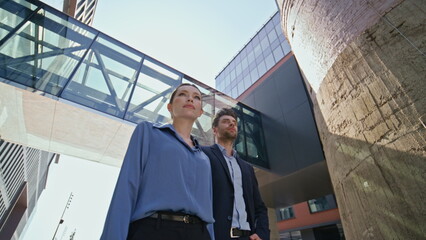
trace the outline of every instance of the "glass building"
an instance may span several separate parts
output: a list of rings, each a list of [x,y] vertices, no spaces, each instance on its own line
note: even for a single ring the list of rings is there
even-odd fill
[[[270,206],[275,206],[277,223],[280,239],[287,240],[311,239],[316,240],[339,240],[344,239],[337,207],[334,201],[332,188],[313,114],[312,102],[309,95],[310,85],[306,84],[288,43],[283,34],[280,24],[280,15],[278,11],[267,22],[224,68],[216,78],[216,85],[217,89],[258,110],[262,118],[266,149],[269,159],[270,169],[284,177],[265,186],[261,189],[263,200]],[[314,196],[326,196],[319,198]]]
[[[205,145],[214,143],[211,122],[214,115],[222,107],[233,107],[239,115],[239,137],[235,147],[242,158],[257,166],[256,171],[262,196],[268,207],[289,206],[294,203],[329,194],[332,190],[320,142],[317,134],[309,97],[296,61],[279,27],[279,15],[275,14],[223,70],[216,78],[218,91],[165,64],[39,1],[31,0],[4,1],[0,5],[0,93],[0,104],[13,103],[2,89],[11,89],[22,95],[31,92],[47,101],[48,107],[53,101],[54,109],[70,109],[79,114],[63,111],[62,116],[73,118],[73,122],[63,119],[67,123],[55,128],[67,134],[54,138],[39,131],[28,132],[32,119],[26,119],[25,125],[18,130],[33,136],[24,144],[38,144],[30,139],[48,139],[46,144],[53,152],[74,151],[72,155],[106,164],[120,166],[123,154],[107,155],[110,149],[124,143],[129,136],[121,135],[116,139],[114,134],[123,132],[123,125],[133,126],[144,120],[162,123],[171,121],[167,107],[167,103],[174,88],[182,83],[195,83],[202,91],[204,113],[194,124],[193,134]],[[98,136],[90,133],[92,129],[85,129],[78,123],[83,120],[98,127],[103,126],[110,120],[120,124],[112,135],[112,129],[105,129],[105,134]],[[95,141],[85,144],[77,138],[67,139],[78,130],[83,139],[97,137],[108,144],[101,148],[101,142]],[[0,127],[0,133],[6,140],[20,142],[20,138],[8,133],[5,125]],[[89,117],[104,117],[99,123]],[[306,181],[314,173],[316,181]],[[31,104],[29,109],[40,106]],[[30,126],[40,125],[42,121]],[[26,101],[29,105],[35,101]],[[56,120],[61,115],[54,115]],[[12,110],[13,105],[7,107]]]
[[[55,154],[24,146],[8,142],[0,139],[0,239],[10,239],[17,240],[22,232],[31,214],[35,207],[37,201],[46,185],[48,170],[49,165],[55,156]]]
[[[53,7],[82,22],[82,23],[92,26],[94,18],[97,4],[99,0],[41,0],[46,4]]]
[[[74,17],[78,20],[88,25],[92,25],[96,7],[98,0],[79,0],[75,1],[71,0],[65,0],[64,3],[64,12],[65,12]],[[65,11],[65,6],[69,6],[68,9],[73,10],[73,12],[69,12]]]
[[[290,46],[282,32],[280,24],[280,15],[277,11],[267,22],[230,62],[218,75],[216,78],[216,88],[226,94],[234,98],[239,96],[248,88],[291,51]]]

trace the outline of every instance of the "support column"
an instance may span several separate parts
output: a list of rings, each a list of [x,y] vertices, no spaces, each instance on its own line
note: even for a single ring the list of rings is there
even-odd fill
[[[341,1],[295,0],[293,1],[277,1],[281,11],[283,28],[303,72],[316,92],[314,101],[315,115],[338,204],[345,235],[347,240],[370,239],[423,239],[426,234],[424,223],[426,208],[423,203],[426,196],[425,188],[426,180],[426,10],[426,2],[422,0],[409,0],[403,1],[381,0],[374,1],[364,0]]]
[[[277,219],[276,212],[274,208],[268,208],[269,227],[270,229],[270,240],[279,240],[279,234],[277,224]]]

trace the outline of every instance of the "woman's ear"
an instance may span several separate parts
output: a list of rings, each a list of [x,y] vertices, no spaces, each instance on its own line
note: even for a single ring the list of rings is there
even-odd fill
[[[168,111],[171,113],[172,113],[172,104],[168,103],[167,106]]]

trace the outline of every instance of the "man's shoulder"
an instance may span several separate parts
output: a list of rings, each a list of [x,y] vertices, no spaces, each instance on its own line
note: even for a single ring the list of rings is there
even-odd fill
[[[208,152],[212,151],[215,145],[207,145],[203,146],[200,146],[200,147],[205,153],[207,151]]]

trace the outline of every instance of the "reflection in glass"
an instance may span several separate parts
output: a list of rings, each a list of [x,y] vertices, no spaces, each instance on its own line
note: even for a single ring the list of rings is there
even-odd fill
[[[5,41],[0,47],[0,54],[1,58],[0,69],[0,76],[14,81],[23,85],[49,93],[53,95],[57,95],[65,85],[73,70],[89,46],[95,36],[93,33],[82,28],[79,23],[65,16],[58,16],[41,9],[31,17],[29,21],[16,31],[16,33]]]
[[[133,57],[133,54],[129,52],[121,46],[116,46],[112,48],[105,47],[112,44],[104,37],[99,37],[93,45],[82,63],[78,68],[76,74],[72,77],[70,82],[64,90],[61,96],[66,99],[73,101],[94,109],[122,118],[124,114],[137,74],[140,64],[141,56],[137,62],[127,56]]]
[[[0,30],[0,39],[3,39],[9,32],[20,24],[26,18],[32,14],[32,11],[36,9],[36,6],[23,0],[19,1],[1,1],[2,6],[0,7],[5,10],[0,12],[0,21],[1,25]]]

